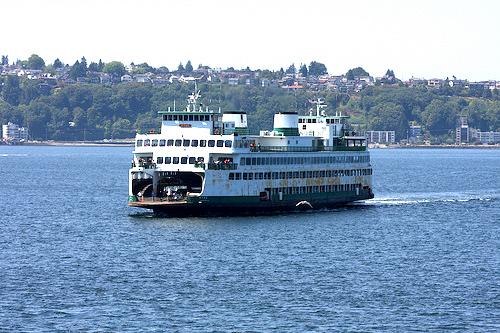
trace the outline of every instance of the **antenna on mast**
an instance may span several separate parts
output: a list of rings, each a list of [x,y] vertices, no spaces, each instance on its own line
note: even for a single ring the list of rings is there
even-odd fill
[[[320,98],[316,99],[318,100],[309,100],[309,102],[316,105],[316,115],[317,117],[324,116],[325,114],[323,110],[322,112],[322,109],[327,107],[327,104],[324,103],[324,99]]]

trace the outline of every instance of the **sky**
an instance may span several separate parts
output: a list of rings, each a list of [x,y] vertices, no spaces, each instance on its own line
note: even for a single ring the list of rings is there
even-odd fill
[[[90,62],[101,59],[105,62],[116,60],[125,64],[146,62],[154,67],[165,66],[172,70],[189,59],[196,68],[200,63],[215,68],[242,68],[279,70],[293,63],[298,67],[303,63],[316,61],[326,64],[329,74],[341,74],[352,68],[360,66],[374,76],[383,76],[391,68],[399,79],[453,77],[474,80],[500,80],[500,1],[496,0],[358,0],[354,1],[318,0],[299,1],[295,0],[162,0],[2,0],[0,7],[0,54],[9,56],[9,61],[24,60],[34,53],[40,55],[48,64],[58,58],[65,63],[72,64],[83,56]]]

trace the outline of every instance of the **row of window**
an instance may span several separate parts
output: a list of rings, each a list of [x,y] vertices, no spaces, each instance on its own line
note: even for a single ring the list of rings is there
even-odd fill
[[[180,115],[174,114],[170,114],[168,115],[163,115],[163,120],[166,121],[211,121],[215,118],[214,117],[213,115],[200,114],[189,114]]]
[[[164,157],[157,157],[156,164],[190,164],[203,163],[205,158],[201,157]]]
[[[144,140],[136,140],[136,147],[147,146],[160,146],[193,147],[221,147],[232,148],[232,140],[199,140],[179,139],[173,140],[175,139],[167,139],[169,140],[161,139],[159,140],[155,139],[151,140],[148,139]]]
[[[266,179],[264,180],[275,179],[298,179],[309,178],[332,177],[355,176],[359,176],[372,175],[372,168],[368,169],[362,169],[340,170],[327,170],[305,171],[272,172],[242,172],[244,173],[236,172],[229,172],[229,180],[259,180]]]
[[[301,157],[288,156],[280,157],[242,157],[240,161],[240,165],[266,165],[301,164],[322,164],[345,163],[364,163],[369,162],[369,155],[365,155],[363,156],[323,156]]]
[[[345,184],[341,185],[331,185],[311,186],[291,187],[271,188],[271,195],[279,195],[280,191],[283,194],[295,194],[316,193],[335,192],[354,191],[358,188],[362,188],[360,184]]]
[[[315,118],[299,118],[298,123],[317,123],[317,119]],[[340,119],[333,119],[327,118],[326,121],[327,124],[336,124],[340,123]]]

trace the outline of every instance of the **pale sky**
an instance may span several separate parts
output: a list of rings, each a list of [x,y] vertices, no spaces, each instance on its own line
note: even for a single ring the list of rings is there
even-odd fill
[[[0,55],[9,55],[9,60],[26,59],[34,52],[50,63],[56,58],[71,65],[84,55],[88,62],[102,59],[105,63],[117,59],[125,64],[146,62],[155,67],[164,65],[175,70],[178,64],[190,60],[195,68],[201,63],[212,67],[258,68],[277,70],[281,67],[285,69],[291,64],[309,63],[314,60],[324,63],[331,74],[341,74],[354,67],[361,66],[374,76],[382,76],[388,68],[393,69],[399,78],[407,79],[411,77],[440,78],[455,76],[459,78],[474,80],[500,79],[500,1],[496,0],[403,0],[307,1],[285,0],[256,0],[252,1],[220,0],[84,0],[3,0],[0,4]]]

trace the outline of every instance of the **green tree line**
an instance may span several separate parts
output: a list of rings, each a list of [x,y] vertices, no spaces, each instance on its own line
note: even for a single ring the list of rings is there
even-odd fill
[[[500,131],[500,100],[497,92],[487,96],[476,96],[455,91],[450,95],[449,89],[412,88],[400,86],[371,86],[352,96],[328,90],[310,90],[288,91],[279,87],[233,86],[221,84],[201,84],[197,87],[202,91],[202,103],[215,109],[220,107],[223,111],[242,110],[248,113],[250,131],[257,134],[260,129],[272,129],[274,112],[292,110],[304,115],[311,107],[309,100],[320,97],[325,98],[330,114],[338,110],[351,116],[351,123],[356,124],[360,130],[395,130],[397,139],[405,138],[409,125],[413,122],[422,126],[426,135],[437,143],[453,140],[453,132],[461,115],[467,115],[471,126],[486,131]],[[75,84],[51,89],[35,80],[23,79],[16,76],[7,76],[0,79],[0,123],[13,122],[28,128],[32,140],[91,140],[133,137],[136,131],[145,131],[159,128],[161,122],[156,112],[175,107],[180,109],[185,107],[187,95],[193,91],[193,85],[175,84],[160,86],[136,83],[125,83],[108,86],[93,84]],[[102,67],[112,71],[122,71],[121,66],[111,63]]]

